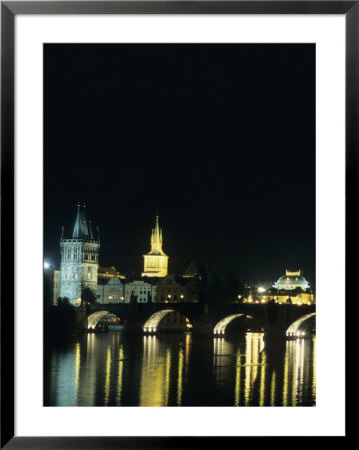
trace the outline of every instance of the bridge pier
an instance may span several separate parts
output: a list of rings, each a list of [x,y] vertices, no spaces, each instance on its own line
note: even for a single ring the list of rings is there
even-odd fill
[[[83,333],[87,331],[88,325],[88,318],[89,314],[86,308],[85,307],[81,307],[76,310],[75,328],[74,332],[77,334],[78,333]]]
[[[210,322],[207,320],[194,320],[193,323],[192,334],[195,335],[213,335],[214,325],[215,327],[214,323]]]

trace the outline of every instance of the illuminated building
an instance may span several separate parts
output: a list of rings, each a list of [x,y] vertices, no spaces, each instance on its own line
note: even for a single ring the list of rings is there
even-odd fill
[[[300,305],[310,305],[315,303],[315,296],[306,279],[301,274],[300,270],[293,272],[286,270],[286,274],[278,279],[278,282],[274,283],[272,288],[267,290],[261,288],[257,288],[257,292],[251,292],[244,300],[245,303],[266,303],[269,301],[274,301],[275,303],[282,304],[286,303]]]
[[[124,288],[123,284],[116,274],[112,277],[98,277],[98,283],[96,293],[96,299],[97,303],[103,304],[114,303],[119,303],[124,302]]]
[[[118,271],[117,270],[115,267],[111,266],[112,267],[99,267],[98,270],[98,277],[101,278],[111,278],[115,276],[115,275],[120,279],[125,279],[126,277]]]
[[[142,280],[135,280],[130,282],[125,285],[125,297],[124,301],[128,304],[131,300],[131,298],[137,297],[136,302],[141,303],[147,303],[152,295],[152,288],[151,284],[146,282]]]
[[[192,292],[190,288],[192,279],[191,278],[177,277],[174,275],[168,275],[162,278],[157,281],[155,294],[153,298],[155,302],[190,302],[194,301]]]
[[[88,286],[96,296],[98,265],[98,260],[100,245],[99,236],[97,240],[94,238],[91,226],[91,222],[86,219],[85,205],[81,208],[78,203],[78,209],[72,236],[72,238],[63,238],[64,230],[62,230],[62,234],[60,242],[61,256],[60,279],[60,296],[69,298],[70,302],[75,305],[79,306],[81,302],[81,297],[83,290]]]
[[[286,274],[279,278],[277,282],[272,286],[279,290],[291,290],[299,288],[304,291],[305,291],[310,287],[308,282],[306,280],[301,274],[301,270],[293,272],[286,270]]]
[[[151,242],[151,249],[149,253],[145,255],[143,255],[144,259],[144,271],[141,276],[154,277],[164,277],[167,275],[168,267],[168,256],[163,252],[162,247],[162,231],[159,227],[158,215],[156,215],[156,223],[155,228],[152,229]]]

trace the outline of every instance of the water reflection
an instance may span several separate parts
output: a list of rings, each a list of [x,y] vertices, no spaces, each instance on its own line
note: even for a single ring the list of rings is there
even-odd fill
[[[50,406],[292,406],[315,405],[316,388],[315,377],[315,339],[281,340],[264,344],[264,333],[246,333],[241,340],[233,341],[222,338],[197,337],[182,334],[136,337],[128,337],[119,332],[110,332],[101,334],[89,334],[73,343],[50,349],[45,356],[45,405]]]

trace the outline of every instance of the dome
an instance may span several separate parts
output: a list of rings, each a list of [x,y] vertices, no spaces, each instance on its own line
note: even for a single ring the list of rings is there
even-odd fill
[[[277,282],[274,285],[274,287],[280,290],[291,290],[295,289],[300,288],[304,291],[309,288],[309,284],[305,278],[300,274],[300,271],[294,272],[286,271],[286,274],[279,278]]]

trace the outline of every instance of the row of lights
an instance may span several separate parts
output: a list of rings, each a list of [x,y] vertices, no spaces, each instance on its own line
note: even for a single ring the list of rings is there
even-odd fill
[[[298,331],[294,332],[290,332],[286,333],[287,336],[298,337],[305,336],[306,333],[303,331]]]

